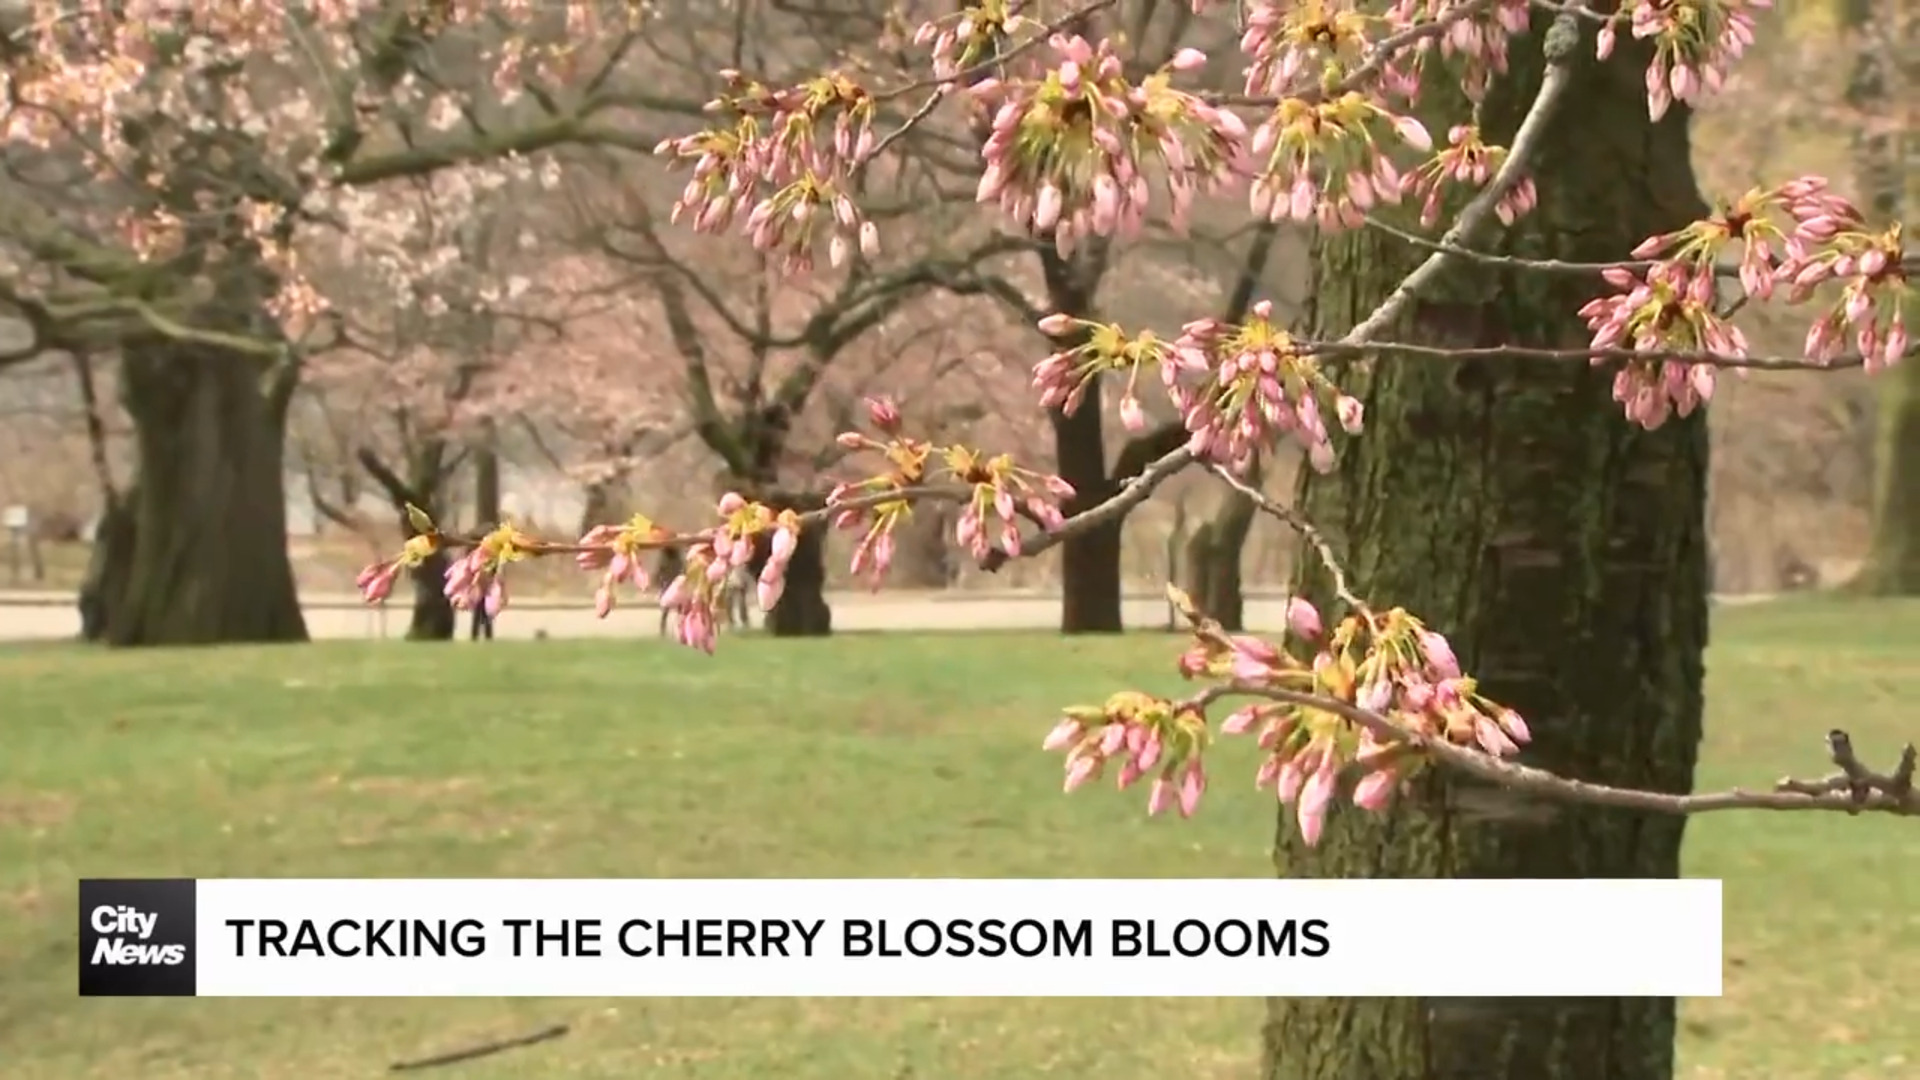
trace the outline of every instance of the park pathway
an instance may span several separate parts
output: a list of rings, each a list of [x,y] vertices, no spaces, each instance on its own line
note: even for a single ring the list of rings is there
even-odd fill
[[[1044,630],[1058,627],[1060,601],[1057,595],[1004,593],[976,594],[879,593],[829,593],[836,631]],[[658,625],[658,608],[638,603],[617,610],[605,620],[597,620],[584,599],[574,604],[542,600],[517,602],[505,612],[495,628],[500,638],[578,638],[655,636]],[[382,610],[363,607],[351,596],[304,597],[304,614],[311,636],[319,640],[374,639],[404,635],[408,611],[397,603]],[[70,593],[0,593],[0,641],[69,639],[78,635],[79,618]],[[1124,601],[1123,616],[1130,629],[1165,627],[1168,609],[1163,599],[1141,593]],[[1249,627],[1272,631],[1284,625],[1285,598],[1277,595],[1249,596],[1246,611]]]

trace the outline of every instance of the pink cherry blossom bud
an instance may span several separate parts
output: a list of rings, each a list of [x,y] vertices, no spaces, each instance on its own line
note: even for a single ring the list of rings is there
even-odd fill
[[[1118,407],[1119,417],[1125,429],[1131,432],[1138,432],[1144,430],[1147,424],[1146,415],[1139,399],[1131,394],[1126,394],[1121,397]]]
[[[1491,755],[1498,757],[1503,757],[1516,752],[1517,748],[1496,723],[1482,714],[1473,718],[1475,738],[1481,748]]]
[[[1158,816],[1174,804],[1176,798],[1175,787],[1167,776],[1163,775],[1156,778],[1151,786],[1148,801],[1148,816]]]
[[[1222,735],[1238,735],[1243,734],[1250,729],[1260,716],[1259,707],[1250,705],[1233,711],[1221,722],[1220,731]]]
[[[902,419],[898,405],[890,397],[869,397],[865,399],[870,422],[878,429],[887,434],[897,433]]]
[[[1206,787],[1206,778],[1203,764],[1200,758],[1196,757],[1189,760],[1181,774],[1178,793],[1179,809],[1182,817],[1191,818],[1197,809]]]
[[[375,564],[362,570],[356,580],[367,603],[377,603],[384,600],[390,595],[398,575],[399,565],[395,564]]]
[[[876,226],[871,220],[862,223],[859,229],[859,247],[862,254],[870,258],[876,256],[880,249],[879,234]]]
[[[1041,319],[1038,324],[1038,329],[1044,334],[1051,336],[1058,336],[1066,334],[1075,325],[1075,320],[1065,313],[1056,312]]]
[[[1349,434],[1360,434],[1363,428],[1364,407],[1360,400],[1342,394],[1336,400],[1336,412],[1342,429]]]
[[[1193,71],[1205,66],[1207,60],[1206,54],[1195,48],[1182,48],[1173,57],[1170,62],[1170,66],[1177,71]]]
[[[797,547],[797,534],[794,529],[783,526],[775,530],[771,539],[769,556],[770,562],[783,565],[790,561]]]
[[[1144,771],[1140,768],[1135,760],[1129,759],[1122,761],[1120,768],[1116,777],[1116,789],[1124,791],[1137,783],[1144,775]]]
[[[1530,728],[1519,713],[1510,709],[1502,711],[1497,718],[1500,725],[1507,733],[1515,743],[1524,744],[1531,742]]]
[[[1101,759],[1095,755],[1084,754],[1073,758],[1068,762],[1064,788],[1065,792],[1070,793],[1095,776],[1100,769]]]
[[[613,590],[607,584],[603,584],[594,591],[594,609],[597,618],[606,618],[613,609],[615,601]]]
[[[1298,797],[1307,774],[1298,756],[1284,760],[1279,769],[1275,780],[1277,800],[1283,805],[1293,803]]]
[[[1338,769],[1331,755],[1323,757],[1321,765],[1306,780],[1301,790],[1296,811],[1302,838],[1309,847],[1316,846],[1321,836],[1326,814],[1337,785]]]
[[[1421,152],[1430,152],[1433,146],[1430,134],[1418,120],[1407,116],[1395,116],[1392,123],[1396,134],[1411,147]]]
[[[1279,757],[1270,756],[1264,759],[1256,775],[1255,790],[1263,789],[1275,783],[1283,765],[1283,761]]]
[[[785,584],[784,575],[763,574],[756,582],[756,598],[761,611],[771,612],[778,603],[784,592]]]
[[[720,498],[717,508],[719,513],[724,516],[730,516],[745,508],[747,501],[739,494],[735,492],[728,492]]]
[[[685,607],[688,599],[689,588],[686,575],[682,574],[673,579],[662,592],[658,602],[661,609],[676,610]]]
[[[1354,804],[1364,810],[1376,812],[1384,809],[1390,801],[1398,780],[1398,774],[1389,768],[1375,770],[1366,774],[1356,785],[1352,797]]]
[[[1446,638],[1435,631],[1422,629],[1418,634],[1420,649],[1428,664],[1436,676],[1443,679],[1459,678],[1461,671],[1457,659]]]
[[[1392,698],[1392,685],[1384,679],[1376,679],[1361,687],[1356,700],[1357,707],[1369,712],[1382,713],[1390,706]]]
[[[852,450],[860,449],[867,445],[869,441],[867,437],[858,432],[843,432],[836,436],[836,443],[842,448]]]
[[[1136,755],[1136,759],[1143,769],[1151,769],[1161,761],[1164,751],[1164,745],[1157,731],[1150,731],[1146,740],[1139,749]]]
[[[1060,721],[1048,734],[1042,744],[1042,749],[1048,751],[1061,749],[1078,741],[1084,733],[1084,727],[1080,722],[1071,718],[1067,718]]]
[[[1320,614],[1312,604],[1303,598],[1296,596],[1289,599],[1286,618],[1289,629],[1298,636],[1307,641],[1317,640],[1323,632],[1323,624]]]

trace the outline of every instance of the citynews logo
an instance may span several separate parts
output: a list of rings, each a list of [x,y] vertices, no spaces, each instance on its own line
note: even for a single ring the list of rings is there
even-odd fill
[[[100,934],[132,935],[132,941],[127,936],[98,938],[92,957],[93,964],[178,965],[186,960],[185,944],[157,944],[148,942],[159,919],[158,913],[143,913],[130,906],[101,905],[92,910],[91,921],[93,929]]]
[[[79,882],[79,991],[82,996],[192,996],[196,991],[193,941],[195,932],[195,882],[190,879],[90,879]]]

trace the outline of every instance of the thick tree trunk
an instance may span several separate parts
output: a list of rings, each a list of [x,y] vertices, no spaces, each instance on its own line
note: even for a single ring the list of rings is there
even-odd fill
[[[765,628],[774,637],[808,637],[827,636],[832,633],[832,612],[824,597],[826,575],[825,526],[815,525],[802,531],[786,573],[786,585],[780,599],[766,615]],[[770,507],[804,512],[824,504],[818,496],[775,494],[763,500]],[[750,564],[756,578],[764,563],[764,549]]]
[[[1672,792],[1690,790],[1701,724],[1701,685],[1708,619],[1704,503],[1708,453],[1704,416],[1647,433],[1629,424],[1609,399],[1610,373],[1581,363],[1398,361],[1335,374],[1367,407],[1368,433],[1347,443],[1337,472],[1301,479],[1301,507],[1328,533],[1363,591],[1381,605],[1404,605],[1447,634],[1486,692],[1527,716],[1536,739],[1522,760],[1585,780]],[[1270,1002],[1263,1074],[1270,1080],[1671,1080],[1675,1005],[1671,999],[1283,999]],[[1285,877],[1676,877],[1682,819],[1550,805],[1434,775],[1382,816],[1337,810],[1319,849],[1306,850],[1283,813],[1275,861]],[[1644,51],[1622,47],[1615,63],[1584,65],[1537,171],[1542,204],[1507,241],[1510,254],[1582,261],[1620,260],[1641,237],[1680,225],[1702,211],[1692,177],[1685,116],[1649,126],[1643,92]],[[1481,268],[1419,306],[1394,336],[1427,344],[1581,346],[1588,336],[1574,312],[1601,284],[1567,275],[1498,275]],[[1372,308],[1414,257],[1392,241],[1362,232],[1325,242],[1318,258],[1317,338],[1335,336]],[[1488,103],[1489,141],[1507,141],[1538,76],[1538,39],[1515,43],[1516,83]],[[1472,933],[1477,918],[1498,929],[1497,911],[1436,932]],[[1325,577],[1309,569],[1303,586],[1324,601]],[[1435,132],[1466,116],[1442,111],[1426,117]]]
[[[287,550],[283,464],[283,411],[262,389],[262,367],[252,358],[163,342],[129,344],[122,363],[123,393],[136,430],[140,477],[132,504],[135,537],[123,605],[108,610],[106,640],[119,646],[305,641],[307,636]]]

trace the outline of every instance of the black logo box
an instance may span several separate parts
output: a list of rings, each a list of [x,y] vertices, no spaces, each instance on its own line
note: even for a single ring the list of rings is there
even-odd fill
[[[192,879],[82,879],[79,883],[78,986],[79,996],[194,996],[196,992],[196,882]],[[179,945],[183,954],[178,963],[94,963],[102,942],[120,941],[157,948],[148,950],[150,959],[163,951],[165,946]],[[121,929],[127,911],[154,918],[150,935],[143,939]]]

